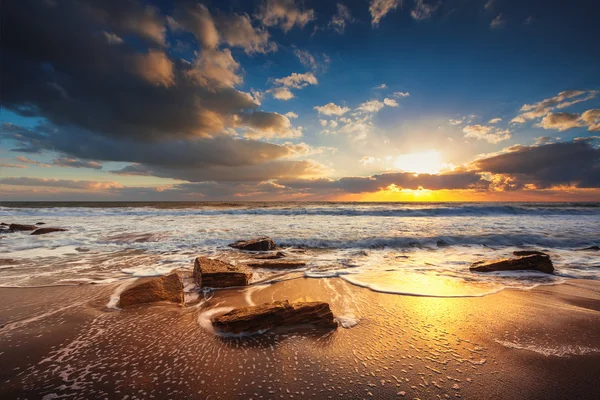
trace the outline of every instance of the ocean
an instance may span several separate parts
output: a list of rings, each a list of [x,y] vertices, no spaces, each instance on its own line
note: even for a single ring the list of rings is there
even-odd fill
[[[174,270],[191,270],[195,256],[207,255],[238,263],[246,262],[249,256],[226,246],[236,240],[268,235],[292,257],[307,263],[306,267],[291,271],[256,271],[250,283],[266,283],[300,277],[314,278],[339,277],[350,283],[379,292],[436,297],[463,297],[482,296],[508,288],[526,289],[547,284],[559,284],[567,279],[600,279],[600,253],[586,248],[600,245],[600,203],[345,203],[229,202],[95,203],[3,202],[0,207],[0,222],[30,224],[44,222],[48,226],[64,227],[70,231],[37,236],[19,232],[3,234],[0,240],[0,287],[28,287],[111,283],[136,277],[164,275]],[[469,272],[471,262],[509,257],[518,249],[535,249],[549,253],[557,270],[554,276],[529,271],[485,274]]]

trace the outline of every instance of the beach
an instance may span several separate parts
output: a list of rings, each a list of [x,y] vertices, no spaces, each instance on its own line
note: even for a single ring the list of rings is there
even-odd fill
[[[600,395],[600,280],[597,245],[600,208],[595,204],[326,204],[146,204],[78,204],[2,206],[1,220],[68,229],[37,236],[28,231],[4,232],[1,239],[0,276],[0,397],[13,399],[166,398],[344,398],[595,399]],[[215,330],[212,319],[235,309],[286,300],[296,302],[327,302],[338,328],[325,330],[303,325],[231,335]],[[121,307],[123,293],[137,284],[175,273],[180,278],[184,299],[178,304],[162,302]],[[202,288],[193,276],[195,257],[219,260],[236,268],[246,266],[248,287]],[[554,272],[522,271],[475,272],[469,268],[473,264],[540,250],[553,262]],[[228,246],[237,240],[255,238],[265,233],[274,239],[271,251],[249,251]]]
[[[597,378],[600,366],[600,284],[590,281],[578,281],[526,290],[506,290],[481,298],[435,298],[384,294],[357,287],[337,278],[325,279],[298,278],[265,286],[215,291],[208,300],[184,307],[168,304],[146,305],[122,311],[107,310],[106,302],[114,285],[12,289],[0,289],[0,318],[5,324],[0,333],[2,397],[7,398],[416,398],[532,399],[597,398],[600,390]],[[335,315],[342,316],[349,327],[329,332],[295,332],[234,338],[221,337],[211,332],[207,319],[212,313],[232,307],[281,299],[296,301],[328,300]]]

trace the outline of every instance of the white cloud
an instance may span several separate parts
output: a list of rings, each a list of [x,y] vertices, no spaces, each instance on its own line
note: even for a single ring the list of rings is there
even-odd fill
[[[320,122],[321,126],[325,127],[326,125],[327,127],[328,122],[329,121],[325,120],[321,119]]]
[[[433,4],[425,3],[425,0],[416,0],[415,5],[411,13],[411,17],[416,20],[419,21],[423,20],[428,19],[435,13],[441,4],[441,1]]]
[[[492,119],[487,123],[492,124],[496,124],[502,121],[502,118],[494,118]]]
[[[488,126],[481,125],[477,124],[478,125],[470,125],[463,128],[463,132],[465,133],[464,137],[469,138],[475,138],[479,140],[485,140],[493,144],[498,143],[502,141],[507,140],[511,138],[511,132],[508,130],[501,130],[497,128]]]
[[[123,39],[117,35],[113,33],[110,33],[105,31],[104,30],[103,35],[108,44],[115,45],[123,43]]]
[[[546,129],[556,129],[561,132],[570,129],[580,127],[588,127],[588,131],[596,131],[600,130],[600,109],[590,109],[581,114],[564,112],[552,113],[545,116],[536,126]]]
[[[293,73],[289,76],[281,78],[275,79],[274,82],[275,84],[298,89],[303,88],[309,85],[314,85],[318,84],[318,80],[313,73],[308,72],[301,74],[297,73]]]
[[[383,83],[380,85],[373,88],[376,89],[385,89],[387,88],[387,84]]]
[[[223,15],[216,20],[216,24],[224,42],[230,46],[234,46],[243,48],[246,54],[261,53],[265,53],[277,50],[277,45],[273,42],[268,41],[270,37],[267,30],[263,28],[256,28],[252,26],[250,17],[246,14],[238,15],[239,14]]]
[[[555,96],[543,100],[533,104],[525,104],[520,108],[521,114],[511,120],[511,123],[525,123],[526,121],[543,117],[549,114],[553,109],[561,109],[569,107],[575,104],[580,103],[595,98],[599,91],[592,90],[588,91],[582,90],[569,90],[561,92]]]
[[[340,116],[346,113],[351,110],[347,107],[340,107],[332,102],[322,106],[315,106],[314,109],[318,111],[319,114],[328,115],[335,115]]]
[[[384,101],[383,101],[386,106],[393,107],[397,107],[399,105],[396,100],[388,98],[385,98]]]
[[[290,111],[285,114],[284,115],[289,118],[292,119],[296,119],[298,118],[298,114],[295,113]]]
[[[408,97],[410,96],[410,93],[408,92],[395,92],[394,91],[393,96],[397,98]]]
[[[369,10],[372,18],[372,26],[377,26],[382,18],[389,12],[394,9],[396,9],[399,4],[399,0],[370,0],[369,6]]]
[[[294,98],[294,94],[286,87],[278,87],[267,90],[267,92],[272,93],[273,97],[276,99],[285,101]]]

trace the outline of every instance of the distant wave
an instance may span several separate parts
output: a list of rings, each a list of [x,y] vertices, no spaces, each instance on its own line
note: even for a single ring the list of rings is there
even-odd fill
[[[285,216],[358,216],[381,217],[460,217],[518,215],[529,216],[600,215],[600,203],[512,203],[508,204],[470,203],[451,204],[447,203],[426,204],[420,203],[351,204],[345,203],[334,203],[307,205],[300,203],[262,203],[250,206],[246,203],[229,203],[216,205],[212,203],[190,204],[186,207],[179,203],[170,208],[168,203],[158,203],[153,206],[138,206],[132,207],[130,203],[101,207],[96,204],[90,208],[79,203],[74,203],[70,206],[58,206],[42,208],[37,206],[26,207],[22,205],[14,206],[13,204],[0,206],[0,216],[31,215],[40,216],[113,215],[144,216],[159,215],[163,216],[208,215],[262,215]]]

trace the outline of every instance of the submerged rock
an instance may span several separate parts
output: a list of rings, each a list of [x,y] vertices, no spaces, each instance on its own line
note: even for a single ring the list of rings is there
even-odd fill
[[[141,304],[164,301],[168,301],[182,305],[184,302],[183,285],[181,279],[175,272],[167,276],[152,278],[142,278],[132,286],[128,288],[120,295],[120,299],[118,305],[121,309],[134,305]]]
[[[206,257],[197,257],[194,264],[193,277],[195,283],[200,287],[220,288],[238,286],[247,286],[250,278],[252,277],[252,273],[248,272],[242,267],[237,266],[218,260],[211,259]]]
[[[278,252],[270,254],[258,254],[254,256],[253,257],[253,258],[258,259],[269,260],[274,259],[278,259],[286,257],[286,254],[280,251],[278,251]]]
[[[14,224],[10,224],[9,226],[9,230],[14,231],[32,231],[38,228],[36,227],[38,226],[32,225]]]
[[[600,250],[600,246],[590,246],[590,247],[579,249],[582,251],[598,251]]]
[[[548,255],[533,254],[517,258],[500,260],[488,262],[478,262],[471,264],[470,271],[481,272],[507,271],[524,270],[533,270],[551,274],[555,271],[551,260]]]
[[[246,264],[250,267],[256,268],[279,269],[294,269],[304,267],[306,266],[306,262],[301,261],[275,260],[269,260],[271,261],[251,262]]]
[[[38,228],[31,233],[31,235],[39,235],[51,233],[55,232],[59,232],[68,231],[68,229],[60,228],[46,227],[48,228]]]
[[[543,252],[538,251],[534,250],[521,250],[517,251],[513,251],[513,255],[521,257],[521,256],[538,255],[545,256],[549,257],[549,255]]]
[[[306,324],[323,329],[333,329],[337,328],[337,323],[335,319],[328,303],[322,302],[304,302],[290,303],[287,301],[278,301],[255,306],[239,308],[233,310],[225,314],[212,318],[213,327],[218,331],[225,333],[231,333],[238,334],[243,332],[248,333],[253,333],[261,331],[267,331],[277,327],[287,327]]]
[[[266,251],[273,250],[276,246],[275,242],[271,238],[267,237],[261,237],[257,238],[248,240],[239,240],[234,243],[228,245],[231,247],[236,248],[241,250],[252,251]]]

